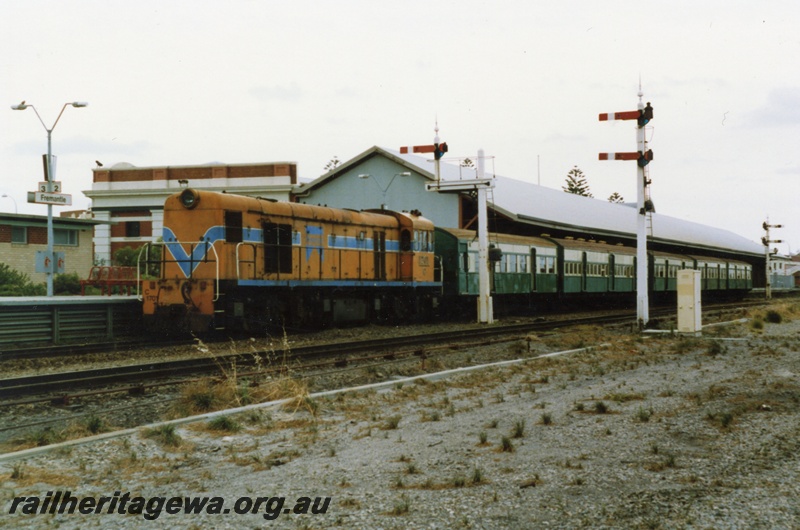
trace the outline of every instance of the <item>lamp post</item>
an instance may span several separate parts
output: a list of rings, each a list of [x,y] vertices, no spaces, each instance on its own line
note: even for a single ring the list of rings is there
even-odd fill
[[[4,198],[8,198],[12,200],[14,204],[15,210],[15,214],[19,213],[18,212],[17,204],[14,198],[6,194],[4,194],[0,197]]]
[[[393,175],[385,187],[381,186],[379,181],[375,177],[370,174],[359,174],[357,178],[364,179],[368,179],[372,178],[381,191],[382,193],[382,200],[381,209],[386,209],[386,195],[388,190],[391,186],[394,180],[397,176],[406,177],[410,176],[411,172],[401,172]]]
[[[52,126],[48,128],[33,105],[26,104],[24,100],[19,104],[10,106],[12,110],[24,110],[28,108],[32,108],[43,126],[47,133],[47,150],[46,161],[47,171],[46,180],[48,193],[53,193],[53,181],[52,152],[52,133],[60,118],[67,106],[72,106],[78,108],[86,107],[89,103],[76,101],[65,103]],[[53,223],[52,204],[48,204],[47,239],[47,256],[49,264],[46,268],[47,297],[53,297],[53,271],[55,264],[53,252]]]

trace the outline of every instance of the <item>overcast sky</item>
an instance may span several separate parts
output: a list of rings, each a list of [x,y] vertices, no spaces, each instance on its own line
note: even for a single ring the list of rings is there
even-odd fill
[[[403,145],[432,143],[435,119],[453,157],[473,156],[480,147],[493,158],[488,168],[500,175],[560,189],[570,169],[577,165],[586,175],[593,195],[602,201],[614,192],[635,201],[636,163],[598,160],[598,152],[636,150],[634,122],[598,122],[600,112],[636,110],[639,79],[655,113],[648,134],[655,157],[651,164],[652,196],[657,212],[730,230],[758,242],[765,219],[786,225],[771,234],[788,242],[777,246],[783,252],[800,252],[800,1],[693,1],[407,1],[401,2],[335,1],[3,0],[0,21],[0,191],[14,199],[20,213],[46,214],[45,206],[26,204],[26,195],[42,178],[41,154],[46,153],[46,132],[32,110],[12,111],[9,106],[23,101],[34,104],[49,128],[66,101],[89,101],[88,108],[67,108],[53,133],[53,151],[58,157],[57,177],[73,198],[72,210],[90,206],[82,191],[90,189],[95,159],[107,166],[123,161],[139,166],[296,161],[301,179],[316,179],[332,156],[345,161],[374,145],[396,149]],[[0,211],[14,211],[12,199],[0,197]]]

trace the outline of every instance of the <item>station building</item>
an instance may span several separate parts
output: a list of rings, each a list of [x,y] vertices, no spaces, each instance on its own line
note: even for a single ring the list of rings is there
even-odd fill
[[[107,168],[101,166],[93,169],[92,189],[83,193],[92,200],[92,211],[94,219],[103,223],[97,226],[94,237],[94,262],[98,265],[111,264],[115,251],[128,246],[136,248],[146,243],[155,241],[161,236],[163,224],[163,205],[168,196],[188,186],[211,191],[224,191],[235,194],[259,196],[285,201],[290,199],[292,189],[297,183],[297,164],[292,162],[237,164],[210,163],[205,165],[177,166],[138,167],[122,162]]]
[[[477,224],[476,200],[468,193],[442,193],[426,191],[425,184],[436,180],[434,161],[430,158],[374,146],[308,184],[297,186],[294,199],[309,204],[323,204],[343,208],[363,209],[384,207],[388,209],[403,211],[418,210],[438,226],[476,230]],[[636,247],[636,207],[581,196],[494,174],[487,164],[485,177],[495,178],[495,188],[488,194],[489,212],[489,231],[521,235],[580,239]],[[742,259],[747,256],[754,266],[754,280],[758,281],[759,269],[762,284],[765,270],[764,247],[732,232],[660,214],[648,214],[648,245],[655,249],[685,254],[695,253],[714,257]],[[439,177],[444,181],[476,179],[476,169],[441,160]]]
[[[0,261],[13,269],[28,275],[33,283],[41,283],[46,281],[46,274],[35,272],[36,251],[47,251],[47,216],[0,213]],[[67,217],[53,217],[54,237],[53,251],[64,252],[64,272],[68,274],[75,273],[82,278],[86,277],[93,264],[92,242],[94,229],[100,223],[90,219]]]
[[[438,226],[476,230],[477,226],[477,206],[474,194],[429,192],[424,185],[438,178],[432,158],[374,146],[308,183],[298,183],[296,163],[276,163],[232,165],[218,164],[138,168],[129,164],[117,164],[108,169],[95,167],[92,190],[83,192],[92,199],[94,218],[104,223],[97,226],[94,240],[96,264],[110,263],[116,249],[128,246],[135,247],[158,239],[163,229],[163,203],[169,195],[187,187],[357,210],[382,208],[399,211],[419,211]],[[489,231],[521,235],[579,239],[636,247],[636,211],[635,207],[576,195],[495,174],[488,166],[485,177],[495,178],[495,186],[489,195]],[[746,260],[753,264],[754,285],[765,284],[765,263],[763,246],[729,231],[699,224],[652,212],[648,217],[648,247],[662,251]],[[438,176],[444,181],[476,179],[475,167],[441,160]]]

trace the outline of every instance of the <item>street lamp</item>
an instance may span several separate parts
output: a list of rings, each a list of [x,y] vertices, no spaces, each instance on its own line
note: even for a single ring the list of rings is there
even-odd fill
[[[394,180],[397,176],[406,177],[410,176],[412,174],[409,172],[401,172],[393,175],[385,187],[381,186],[380,182],[371,174],[359,174],[357,178],[364,179],[368,179],[372,178],[373,180],[380,189],[382,193],[382,200],[381,209],[386,209],[386,195],[388,190],[391,186]]]
[[[10,199],[14,202],[15,210],[15,214],[19,213],[18,212],[17,204],[14,198],[6,194],[4,194],[0,197],[4,198],[8,198]]]
[[[72,106],[78,108],[86,107],[89,103],[77,101],[65,103],[52,126],[48,128],[33,105],[26,104],[24,100],[19,104],[10,106],[12,110],[24,110],[30,107],[34,110],[40,122],[47,132],[47,156],[46,160],[47,170],[46,180],[48,193],[53,193],[52,143],[51,138],[53,129],[54,129],[67,106]],[[47,296],[52,298],[53,294],[53,271],[55,264],[53,249],[53,223],[52,204],[48,204],[47,239],[47,257],[49,261],[49,266],[46,266],[46,274]]]

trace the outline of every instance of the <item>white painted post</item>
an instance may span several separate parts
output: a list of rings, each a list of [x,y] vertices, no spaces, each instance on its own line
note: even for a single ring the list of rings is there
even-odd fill
[[[645,196],[646,176],[645,168],[637,163],[637,209],[638,213],[637,221],[637,319],[640,329],[644,328],[649,320],[648,273],[647,238],[646,228],[647,210],[645,204]],[[637,148],[640,153],[646,153],[647,149],[645,137],[645,129],[642,125],[637,130]],[[643,93],[640,86],[638,94],[639,98],[638,108],[641,112],[645,108],[642,99]]]
[[[479,276],[478,321],[489,324],[493,323],[493,312],[490,285],[490,265],[488,253],[488,235],[487,192],[486,187],[479,187],[477,191],[478,195],[478,210]],[[485,167],[484,152],[481,148],[478,152],[477,162],[478,180],[485,179]]]

